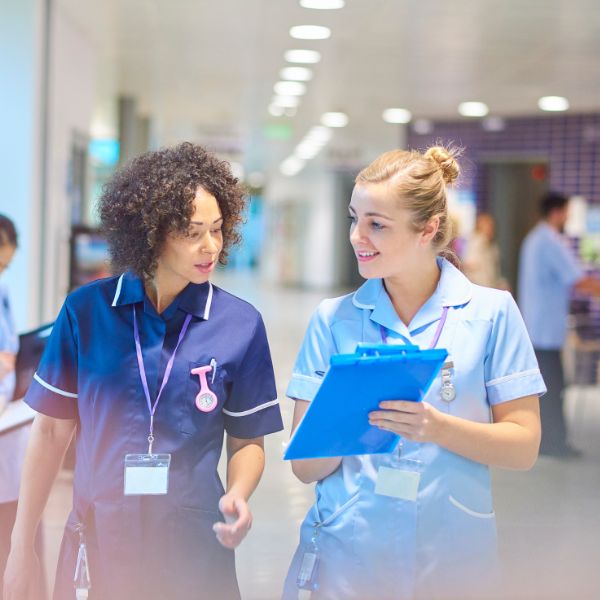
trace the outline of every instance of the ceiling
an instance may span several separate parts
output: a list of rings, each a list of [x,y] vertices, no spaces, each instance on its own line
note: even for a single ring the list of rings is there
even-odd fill
[[[60,6],[97,47],[99,95],[117,92],[137,97],[141,111],[152,117],[164,143],[186,138],[219,139],[239,148],[250,168],[263,168],[286,157],[310,127],[318,123],[322,112],[340,110],[349,114],[349,126],[335,132],[335,147],[351,154],[356,147],[388,145],[399,135],[397,127],[382,122],[381,111],[391,106],[409,109],[416,118],[458,118],[457,107],[461,101],[478,100],[487,103],[492,115],[538,114],[537,99],[545,95],[564,95],[570,100],[571,112],[600,111],[600,0],[347,0],[344,9],[331,11],[305,9],[295,0],[80,0],[57,0]],[[285,66],[284,53],[289,48],[311,48],[320,50],[323,60],[313,67],[314,75],[295,117],[270,117],[267,108],[281,68]],[[288,28],[300,24],[326,25],[332,29],[331,39],[319,41],[292,40]],[[280,123],[291,128],[291,138],[283,141],[265,137],[265,125]]]

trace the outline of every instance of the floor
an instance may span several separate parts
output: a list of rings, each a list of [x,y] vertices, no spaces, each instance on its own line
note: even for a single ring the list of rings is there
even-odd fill
[[[531,471],[524,473],[498,470],[494,472],[494,488],[501,550],[507,576],[505,587],[497,593],[501,599],[590,600],[600,598],[600,399],[598,388],[568,390],[567,407],[573,440],[584,452],[584,459],[572,462],[542,457]],[[216,283],[252,302],[263,313],[269,334],[286,431],[268,437],[266,441],[267,464],[263,479],[251,502],[255,523],[250,534],[237,551],[238,576],[244,600],[274,600],[278,598],[290,558],[295,548],[299,526],[312,500],[312,487],[296,481],[287,463],[282,460],[283,445],[289,436],[292,402],[285,399],[285,386],[309,316],[323,294],[258,285],[251,277],[225,277],[221,275]],[[45,513],[46,557],[50,576],[54,570],[64,522],[70,507],[70,478],[68,472],[62,472],[55,485]]]

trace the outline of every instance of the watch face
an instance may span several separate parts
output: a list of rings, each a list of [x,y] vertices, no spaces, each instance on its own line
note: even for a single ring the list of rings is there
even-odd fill
[[[213,394],[209,394],[205,393],[198,396],[196,400],[196,404],[199,410],[206,412],[210,411],[214,409],[217,403],[216,398]]]
[[[455,390],[453,386],[444,386],[441,391],[441,396],[444,401],[449,402],[455,399],[456,395],[456,394]]]

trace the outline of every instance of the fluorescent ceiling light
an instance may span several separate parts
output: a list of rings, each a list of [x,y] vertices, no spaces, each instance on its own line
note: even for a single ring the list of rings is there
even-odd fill
[[[481,102],[471,101],[466,102],[459,103],[458,111],[462,116],[469,117],[482,117],[487,115],[489,111],[488,107],[485,103]]]
[[[342,9],[345,5],[345,0],[300,0],[300,5],[305,8],[312,9],[328,10],[337,9]]]
[[[327,127],[345,127],[348,123],[349,120],[347,115],[342,112],[327,112],[322,115],[321,120],[321,124]]]
[[[271,104],[277,106],[285,108],[294,108],[298,106],[300,102],[300,98],[296,96],[291,96],[277,95],[272,98]]]
[[[325,144],[330,140],[332,136],[332,132],[328,127],[322,126],[315,126],[310,129],[308,133],[304,139],[309,140],[315,143]]]
[[[300,172],[305,166],[305,161],[295,156],[290,156],[281,163],[280,168],[280,172],[284,175],[289,176],[293,176]]]
[[[322,145],[314,144],[310,143],[310,141],[303,141],[295,148],[294,155],[304,160],[309,160],[315,157],[320,151],[323,146]]]
[[[385,121],[389,123],[407,123],[411,120],[412,116],[411,112],[406,109],[402,108],[389,108],[383,111],[382,116]]]
[[[422,119],[417,119],[413,122],[412,127],[413,131],[418,134],[422,135],[426,135],[432,133],[434,128],[433,122],[428,119],[420,118]]]
[[[304,83],[293,81],[279,81],[274,86],[274,90],[277,95],[290,96],[299,96],[305,94],[306,90],[306,87]]]
[[[280,72],[280,77],[282,80],[303,81],[307,81],[311,80],[313,75],[312,71],[308,68],[304,67],[285,67]]]
[[[331,36],[331,30],[328,28],[323,26],[309,25],[293,26],[289,32],[291,37],[298,39],[314,40],[327,39]]]
[[[569,101],[565,97],[555,96],[546,96],[538,99],[538,106],[541,110],[554,112],[559,111],[564,111],[568,110],[569,106]]]
[[[321,58],[320,52],[314,50],[298,49],[294,49],[286,51],[284,57],[286,61],[292,63],[311,64],[315,64],[319,62]]]

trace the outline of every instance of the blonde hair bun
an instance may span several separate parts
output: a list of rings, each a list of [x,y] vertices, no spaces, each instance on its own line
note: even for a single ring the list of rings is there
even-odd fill
[[[441,169],[443,178],[446,184],[451,184],[457,179],[460,173],[460,168],[456,158],[459,152],[455,149],[448,149],[441,146],[434,146],[427,149],[424,156],[436,162],[439,168]]]

